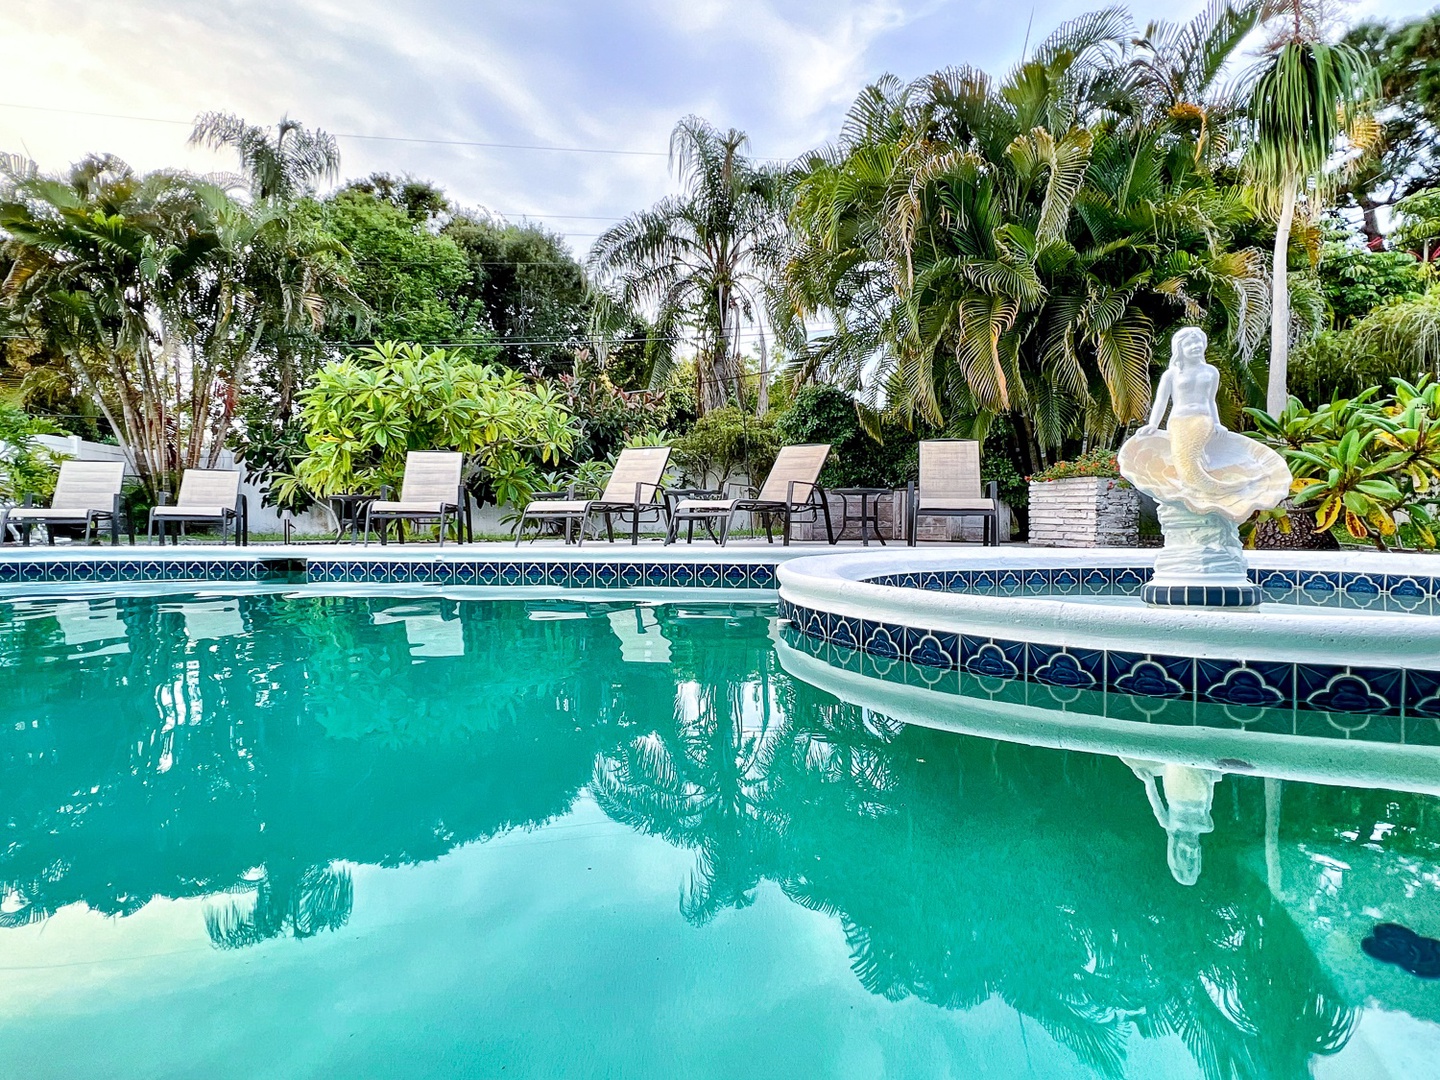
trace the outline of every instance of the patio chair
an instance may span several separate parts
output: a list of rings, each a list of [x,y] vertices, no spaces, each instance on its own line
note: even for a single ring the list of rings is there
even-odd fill
[[[776,517],[781,518],[783,543],[789,546],[792,521],[799,515],[810,515],[808,520],[817,521],[823,515],[828,543],[834,545],[835,538],[824,490],[818,485],[819,476],[831,449],[830,444],[787,445],[781,449],[764,483],[754,497],[741,499],[712,498],[682,500],[672,510],[666,543],[674,543],[680,524],[721,524],[717,543],[722,546],[727,542],[734,513],[743,511],[760,516],[766,531],[767,543],[773,543],[772,524]]]
[[[185,524],[213,525],[218,528],[223,542],[226,530],[231,530],[237,546],[248,545],[248,501],[239,490],[241,475],[238,470],[214,470],[186,469],[183,474],[176,502],[170,505],[168,492],[162,492],[159,504],[151,509],[146,539],[152,542],[158,527],[159,541],[163,547],[169,526],[178,525],[174,541],[177,545]]]
[[[468,518],[468,501],[462,488],[463,453],[436,451],[412,451],[407,454],[405,471],[399,501],[391,501],[391,489],[383,486],[379,499],[367,505],[365,512],[364,544],[368,545],[372,527],[378,522],[380,526],[378,533],[381,544],[387,543],[388,522],[397,522],[397,539],[400,539],[398,523],[436,521],[439,525],[439,545],[443,546],[447,525],[452,522],[458,525],[462,540],[468,536],[467,522],[461,515],[463,510]]]
[[[600,498],[590,500],[575,499],[573,489],[563,492],[540,492],[525,508],[515,530],[515,543],[521,542],[527,522],[533,522],[538,526],[532,542],[541,534],[541,525],[548,521],[564,521],[566,544],[570,539],[572,525],[579,524],[578,546],[583,544],[592,515],[603,515],[608,541],[614,542],[613,518],[630,521],[632,545],[638,544],[640,522],[643,515],[653,513],[663,522],[669,513],[663,497],[662,481],[671,453],[671,447],[638,447],[622,449]]]
[[[980,466],[980,443],[973,440],[924,440],[919,443],[919,484],[907,484],[908,507],[907,542],[911,547],[917,543],[917,526],[919,517],[982,518],[983,544],[991,547],[998,543],[998,492],[996,482],[990,482],[983,493]]]
[[[53,525],[81,525],[84,529],[84,540],[88,544],[101,521],[109,522],[112,545],[119,544],[120,499],[125,466],[123,462],[78,461],[70,460],[61,463],[54,493],[49,508],[34,507],[29,495],[22,506],[0,509],[0,544],[5,541],[8,527],[15,526],[20,530],[22,544],[29,547],[31,530],[37,524],[46,524],[48,544],[54,545]]]

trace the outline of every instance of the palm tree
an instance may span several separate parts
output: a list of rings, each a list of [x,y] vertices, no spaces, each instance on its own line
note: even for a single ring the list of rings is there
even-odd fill
[[[796,168],[791,223],[794,237],[784,281],[789,309],[830,319],[836,331],[803,349],[802,374],[819,371],[904,419],[983,434],[998,415],[1013,417],[1033,469],[1077,439],[1107,442],[1148,408],[1156,339],[1180,323],[1204,323],[1246,351],[1258,328],[1256,297],[1264,271],[1254,254],[1230,251],[1230,241],[1248,211],[1240,199],[1220,189],[1211,171],[1213,137],[1190,109],[1172,109],[1176,99],[1208,101],[1219,59],[1241,36],[1229,17],[1176,29],[1152,25],[1148,44],[1132,60],[1131,30],[1123,13],[1110,9],[1066,23],[1001,83],[970,68],[944,70],[905,86],[890,76],[861,93],[835,146],[816,152]],[[1205,41],[1210,57],[1185,69],[1173,41]]]
[[[743,156],[748,136],[734,128],[723,133],[698,117],[688,116],[678,123],[671,136],[671,160],[683,190],[613,226],[595,241],[589,262],[612,305],[630,309],[650,308],[656,314],[651,338],[659,347],[651,382],[664,382],[672,372],[668,348],[686,330],[693,336],[696,349],[697,402],[701,413],[743,401],[741,339],[745,327],[756,328],[761,362],[758,412],[765,412],[768,359],[764,323],[783,234],[780,172]]]
[[[190,145],[205,146],[214,149],[233,148],[238,155],[246,186],[254,200],[289,202],[310,192],[315,184],[338,177],[340,156],[336,138],[320,129],[307,129],[300,122],[285,118],[272,127],[251,124],[231,113],[209,112],[197,117],[189,141]]]
[[[1348,45],[1326,42],[1319,4],[1312,0],[1282,0],[1270,9],[1283,22],[1270,43],[1270,56],[1255,74],[1250,99],[1250,128],[1245,160],[1252,177],[1278,204],[1272,271],[1270,362],[1266,399],[1267,412],[1277,416],[1286,405],[1290,312],[1287,271],[1291,227],[1302,187],[1323,180],[1343,135],[1353,130],[1376,93],[1374,72],[1362,53]]]

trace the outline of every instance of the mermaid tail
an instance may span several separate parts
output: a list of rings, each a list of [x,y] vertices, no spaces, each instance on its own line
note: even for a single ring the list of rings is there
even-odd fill
[[[1280,456],[1259,442],[1229,432],[1205,415],[1171,417],[1166,430],[1132,437],[1118,452],[1120,472],[1135,486],[1162,503],[1180,504],[1196,514],[1218,513],[1239,524],[1257,511],[1274,507],[1288,497],[1291,481],[1290,471]]]

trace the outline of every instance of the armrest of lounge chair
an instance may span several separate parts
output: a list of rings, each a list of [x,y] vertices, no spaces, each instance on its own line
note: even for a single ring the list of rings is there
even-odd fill
[[[799,505],[795,497],[795,493],[797,486],[809,489],[806,494],[804,501],[807,503],[816,490],[820,490],[817,484],[805,481],[791,480],[787,486],[787,503],[792,507]]]

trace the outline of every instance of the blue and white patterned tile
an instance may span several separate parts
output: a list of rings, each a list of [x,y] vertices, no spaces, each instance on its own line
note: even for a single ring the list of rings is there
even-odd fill
[[[0,583],[11,583],[16,582],[19,578],[19,564],[9,561],[0,561]]]
[[[1081,581],[1084,588],[1087,592],[1102,592],[1108,590],[1113,585],[1113,574],[1109,569],[1097,567],[1084,568],[1081,574]]]
[[[1119,651],[1111,651],[1106,654],[1106,688],[1116,694],[1162,698],[1187,698],[1194,695],[1194,659],[1156,654],[1142,654]]]
[[[1103,690],[1105,683],[1105,653],[1099,650],[1077,649],[1030,643],[1027,646],[1027,678],[1052,686],[1090,690]]]
[[[708,563],[699,567],[696,572],[696,579],[698,586],[706,588],[714,588],[719,586],[721,582],[720,570],[717,565]]]
[[[1146,569],[1130,567],[1113,569],[1111,576],[1112,587],[1119,592],[1128,595],[1138,592],[1149,579],[1150,571]]]
[[[1432,591],[1429,586],[1429,579],[1418,579],[1412,576],[1401,576],[1387,575],[1384,579],[1384,591],[1392,598],[1412,599],[1418,601],[1424,601],[1431,597]]]
[[[1250,571],[1251,581],[1275,597],[1285,596],[1299,588],[1299,572],[1294,570],[1259,569]]]
[[[832,642],[839,647],[851,650],[860,649],[862,640],[860,620],[838,615],[833,617],[828,630]]]
[[[1021,679],[1025,678],[1026,650],[1025,643],[973,637],[969,635],[961,635],[961,663],[965,670],[974,674],[1006,679]]]
[[[1196,659],[1195,664],[1195,686],[1198,699],[1245,707],[1283,707],[1294,702],[1294,665],[1280,663]]]
[[[946,576],[939,572],[927,572],[919,575],[919,588],[928,591],[946,591]]]
[[[1416,670],[1412,669],[1405,672],[1405,715],[1440,720],[1440,672]]]
[[[1341,588],[1348,595],[1380,596],[1383,591],[1383,578],[1377,580],[1374,576],[1363,573],[1343,573],[1341,577]]]
[[[1051,575],[1049,571],[1044,569],[1029,569],[1024,572],[1024,586],[1027,591],[1048,591],[1051,584]]]
[[[862,632],[864,636],[863,647],[868,654],[886,659],[897,660],[901,658],[903,646],[903,632],[901,628],[865,620],[862,624]]]
[[[1079,571],[1066,568],[1053,570],[1050,576],[1050,587],[1052,592],[1064,595],[1080,592],[1082,587]]]
[[[910,663],[932,668],[952,669],[959,665],[959,635],[952,633],[943,633],[906,629],[906,658]]]
[[[1296,703],[1298,708],[1340,713],[1381,714],[1401,713],[1404,703],[1404,679],[1401,671],[1369,668],[1296,664]]]
[[[997,575],[991,570],[976,570],[969,573],[969,579],[965,586],[970,590],[985,593],[993,593],[997,583]]]
[[[1014,595],[1022,591],[1024,587],[1024,579],[1022,574],[1015,570],[996,571],[996,592],[1003,595]]]
[[[670,570],[670,578],[673,587],[686,588],[693,586],[695,582],[695,571],[692,565],[682,562],[678,562],[671,565]]]
[[[631,588],[639,586],[645,582],[645,568],[644,564],[633,562],[619,563],[619,579],[622,586]]]
[[[1339,590],[1341,575],[1337,572],[1315,572],[1302,572],[1299,577],[1299,587],[1306,592],[1314,592],[1333,593]]]

